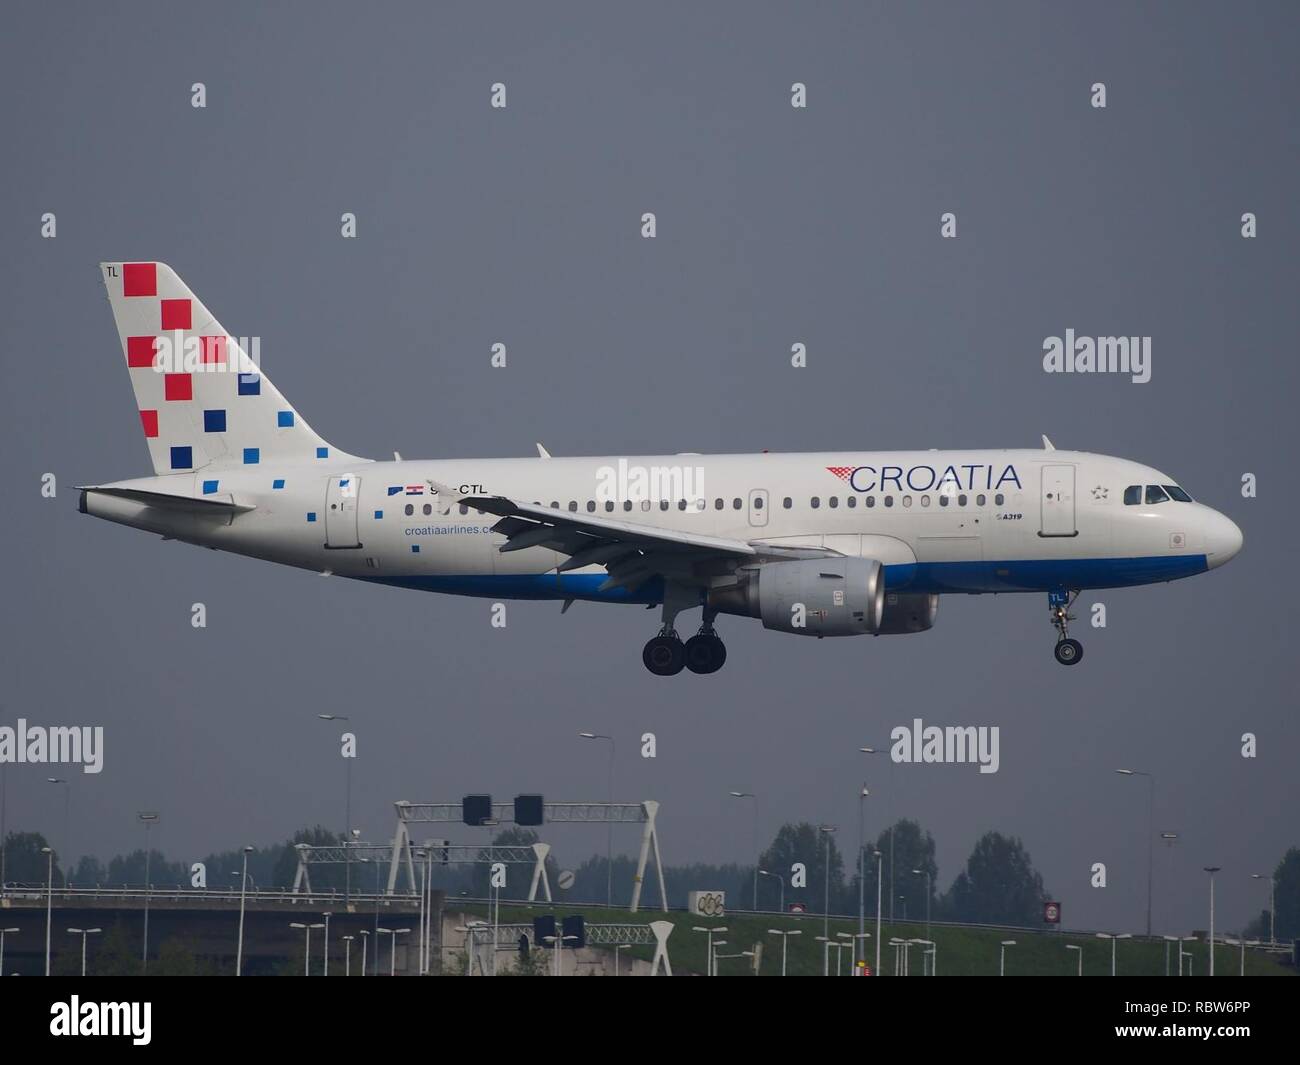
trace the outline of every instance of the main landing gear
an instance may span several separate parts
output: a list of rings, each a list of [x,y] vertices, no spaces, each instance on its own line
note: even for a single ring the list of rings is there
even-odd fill
[[[1051,616],[1051,624],[1057,629],[1058,637],[1054,652],[1056,660],[1063,665],[1076,665],[1083,657],[1083,647],[1079,641],[1068,636],[1068,623],[1076,618],[1068,612],[1078,594],[1078,592],[1049,592],[1049,609]]]
[[[702,627],[698,633],[683,643],[673,626],[677,613],[688,606],[678,597],[666,596],[663,607],[663,624],[658,635],[647,642],[643,650],[643,663],[650,672],[659,676],[670,676],[678,674],[685,668],[696,674],[710,674],[718,671],[726,661],[726,648],[712,626],[716,613],[705,608]]]

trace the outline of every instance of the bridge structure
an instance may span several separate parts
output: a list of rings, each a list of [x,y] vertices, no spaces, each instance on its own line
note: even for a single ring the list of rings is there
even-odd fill
[[[543,822],[575,824],[639,824],[643,826],[641,843],[629,909],[634,913],[639,911],[643,884],[649,859],[653,855],[661,908],[666,913],[668,909],[656,821],[660,803],[652,799],[634,803],[591,803],[569,802],[543,804]],[[408,885],[415,891],[413,848],[410,826],[418,824],[464,823],[463,803],[416,803],[400,800],[394,803],[398,819],[392,845],[388,891],[394,893],[400,868],[405,868]],[[514,805],[510,803],[492,803],[491,824],[515,823]],[[538,859],[529,898],[533,901],[538,883],[538,872],[545,879],[544,857]],[[439,846],[451,846],[435,839],[424,845],[436,851]],[[491,848],[462,848],[477,853]],[[488,859],[476,857],[470,860],[480,862]],[[547,899],[551,895],[547,885]]]

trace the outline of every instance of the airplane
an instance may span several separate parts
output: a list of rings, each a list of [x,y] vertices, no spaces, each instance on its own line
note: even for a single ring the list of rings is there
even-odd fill
[[[170,267],[154,262],[100,264],[155,475],[80,487],[79,511],[171,539],[375,584],[497,599],[580,601],[659,606],[661,627],[643,648],[643,662],[653,675],[714,674],[727,658],[714,626],[719,614],[758,618],[771,631],[818,637],[919,633],[934,626],[941,594],[1046,593],[1058,663],[1076,665],[1084,649],[1069,633],[1072,605],[1081,591],[1172,581],[1220,567],[1242,549],[1243,533],[1229,517],[1193,499],[1173,477],[1123,458],[1056,449],[1044,435],[1042,449],[553,457],[539,443],[537,458],[374,461],[339,451],[316,433]],[[701,629],[684,642],[674,627],[679,614],[700,607]]]

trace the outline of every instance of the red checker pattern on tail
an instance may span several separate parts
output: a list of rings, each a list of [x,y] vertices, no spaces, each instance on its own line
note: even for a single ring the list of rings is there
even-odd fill
[[[157,410],[141,410],[139,413],[146,438],[156,438],[158,435],[158,414]]]
[[[827,470],[845,482],[849,482],[855,467],[837,466],[835,467],[827,467]]]
[[[123,295],[127,297],[146,296],[157,296],[156,263],[124,263],[123,268]]]
[[[132,336],[127,338],[127,356],[129,368],[150,368],[154,365],[156,336]]]
[[[200,337],[201,351],[201,364],[224,364],[227,360],[227,337],[223,335],[205,335]]]
[[[164,374],[164,398],[168,401],[187,401],[192,399],[192,376],[188,373]]]
[[[191,330],[192,313],[190,299],[162,299],[161,304],[161,327],[164,331],[175,330]]]

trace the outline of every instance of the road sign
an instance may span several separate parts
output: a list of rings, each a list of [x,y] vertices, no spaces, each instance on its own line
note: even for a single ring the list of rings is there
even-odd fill
[[[1049,901],[1044,904],[1044,922],[1050,924],[1059,924],[1061,919],[1061,910],[1059,902]]]

